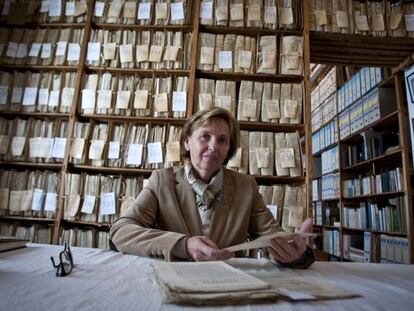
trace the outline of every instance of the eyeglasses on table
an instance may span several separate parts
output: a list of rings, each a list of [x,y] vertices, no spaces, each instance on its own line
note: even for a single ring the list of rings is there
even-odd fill
[[[56,264],[54,259],[53,256],[50,257],[54,268],[57,269],[56,272],[56,277],[63,277],[69,274],[70,274],[73,269],[74,266],[72,254],[69,247],[66,242],[64,245],[64,249],[63,251],[59,253],[59,262],[60,263]]]

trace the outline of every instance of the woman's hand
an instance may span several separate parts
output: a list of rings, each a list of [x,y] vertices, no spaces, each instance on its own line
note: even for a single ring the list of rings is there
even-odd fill
[[[190,257],[196,261],[206,261],[225,260],[234,257],[234,253],[219,249],[219,248],[213,241],[208,238],[204,236],[194,236],[186,239],[186,248],[188,253]]]
[[[270,245],[267,249],[271,256],[276,260],[282,263],[290,263],[300,259],[305,252],[307,247],[306,244],[306,238],[299,235],[294,235],[290,238],[279,237],[272,239]],[[300,233],[309,232],[312,226],[312,219],[308,218],[303,222],[299,231]]]

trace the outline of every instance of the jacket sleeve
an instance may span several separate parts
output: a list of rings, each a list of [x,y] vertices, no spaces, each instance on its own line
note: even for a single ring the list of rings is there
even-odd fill
[[[148,184],[141,192],[136,199],[132,206],[129,207],[124,214],[113,223],[110,230],[110,239],[118,250],[123,253],[149,257],[163,258],[170,262],[173,259],[172,250],[175,244],[186,235],[181,233],[156,229],[158,218],[159,208],[157,196],[159,189],[161,186],[159,172],[155,170],[151,176]]]

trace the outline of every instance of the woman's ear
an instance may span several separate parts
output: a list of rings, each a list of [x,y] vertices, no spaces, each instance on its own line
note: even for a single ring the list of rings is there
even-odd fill
[[[188,151],[190,150],[189,143],[189,137],[186,137],[184,140],[184,146],[187,152]]]

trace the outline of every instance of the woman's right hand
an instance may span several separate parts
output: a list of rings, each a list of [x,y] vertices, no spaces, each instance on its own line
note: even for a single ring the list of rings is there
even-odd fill
[[[215,242],[204,236],[191,236],[186,241],[186,248],[189,255],[193,260],[198,261],[207,261],[226,260],[230,258],[234,257],[234,253],[223,250],[218,247]]]

